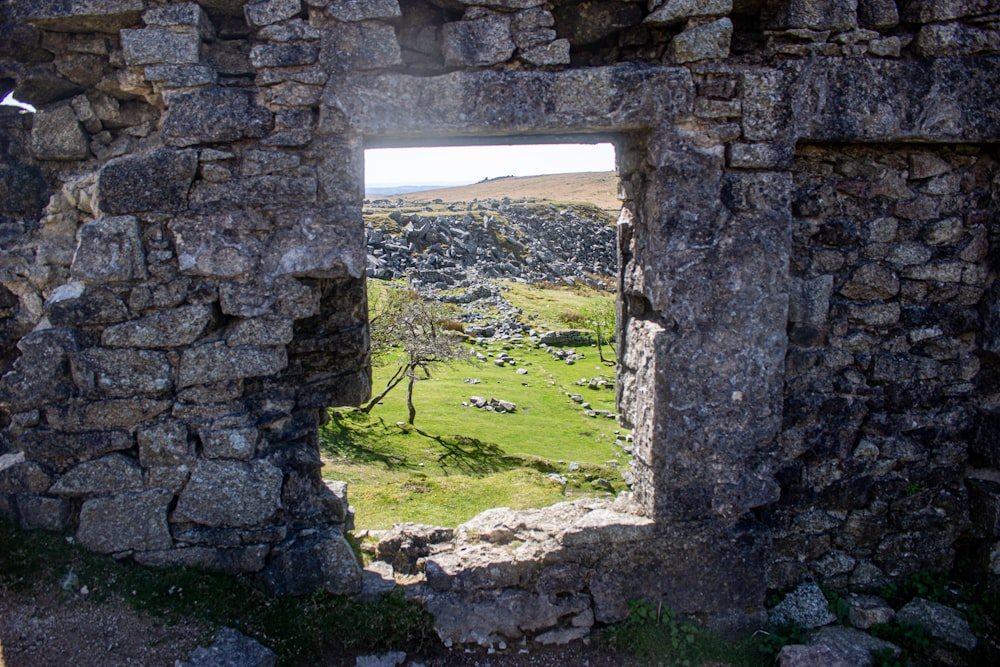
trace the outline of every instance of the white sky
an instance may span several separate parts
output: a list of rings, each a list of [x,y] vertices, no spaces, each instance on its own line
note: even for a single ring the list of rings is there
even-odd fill
[[[493,146],[466,146],[369,149],[365,151],[365,181],[368,186],[415,184],[468,184],[502,176],[520,176],[597,171],[613,171],[615,167],[615,152],[612,143],[596,144],[560,144]]]
[[[20,102],[14,99],[13,94],[13,90],[1,100],[0,99],[0,104],[12,106],[18,106],[22,108],[33,112],[35,111],[34,107],[25,103]]]

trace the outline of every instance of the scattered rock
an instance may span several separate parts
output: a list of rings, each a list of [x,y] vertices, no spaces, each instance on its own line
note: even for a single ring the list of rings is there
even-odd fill
[[[836,616],[830,611],[828,602],[819,586],[814,582],[805,582],[786,595],[782,602],[769,610],[768,614],[771,625],[778,627],[793,624],[804,629],[816,628],[836,622]]]
[[[234,629],[223,627],[219,632],[213,644],[207,648],[201,647],[194,650],[189,657],[187,662],[178,662],[179,667],[274,667],[277,663],[277,656],[271,650]]]
[[[960,612],[947,606],[920,598],[916,598],[900,609],[896,616],[897,623],[904,625],[911,625],[922,628],[936,638],[963,649],[968,650],[974,649],[977,644],[977,640],[970,627],[968,622]]]

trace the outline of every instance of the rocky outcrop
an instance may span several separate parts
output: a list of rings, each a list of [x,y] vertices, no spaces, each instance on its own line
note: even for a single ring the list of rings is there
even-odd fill
[[[483,280],[504,278],[532,282],[583,282],[593,285],[604,283],[615,274],[617,240],[612,217],[595,207],[548,204],[520,204],[490,200],[449,204],[447,214],[402,213],[403,202],[382,200],[371,203],[368,216],[382,218],[380,226],[368,226],[369,277],[384,279],[406,278],[416,286],[438,289],[472,286]]]

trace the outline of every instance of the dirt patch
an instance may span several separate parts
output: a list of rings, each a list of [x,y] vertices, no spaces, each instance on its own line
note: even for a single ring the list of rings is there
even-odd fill
[[[137,612],[118,600],[98,604],[76,595],[36,586],[30,589],[15,591],[0,589],[0,667],[64,667],[69,664],[78,667],[172,667],[177,659],[184,659],[200,644],[210,643],[215,630],[206,624],[185,621],[168,623],[163,619]]]

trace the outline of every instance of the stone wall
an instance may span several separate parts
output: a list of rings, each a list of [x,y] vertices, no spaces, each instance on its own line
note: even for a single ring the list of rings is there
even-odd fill
[[[993,2],[850,0],[544,2],[540,0],[13,0],[3,5],[0,83],[40,109],[35,116],[2,116],[0,323],[4,336],[0,512],[26,526],[72,531],[86,547],[153,565],[176,563],[255,573],[274,592],[357,591],[361,575],[341,534],[349,519],[342,486],[323,484],[315,433],[328,405],[359,402],[369,395],[362,170],[364,146],[578,138],[616,142],[624,210],[619,222],[620,410],[635,429],[635,506],[654,526],[641,556],[589,569],[587,595],[651,595],[724,627],[759,621],[765,592],[815,575],[835,587],[864,586],[923,567],[947,566],[964,537],[996,545],[996,430],[995,289],[996,142],[1000,136],[1000,35]],[[966,493],[963,470],[970,448],[983,472]]]

